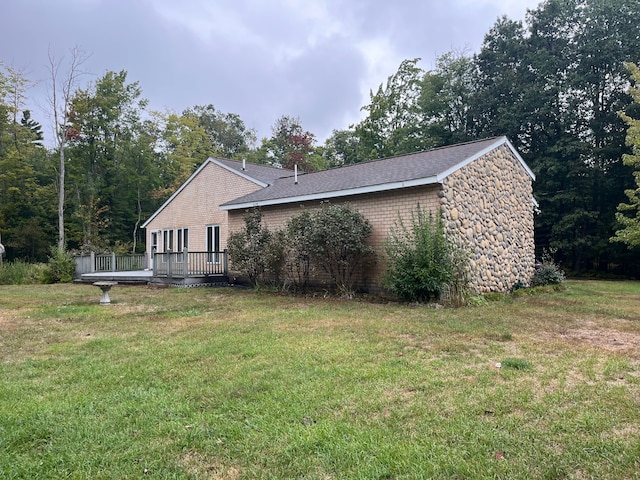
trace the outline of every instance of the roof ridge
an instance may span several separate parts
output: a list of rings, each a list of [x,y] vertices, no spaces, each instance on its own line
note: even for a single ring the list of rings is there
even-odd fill
[[[354,167],[359,165],[370,164],[377,162],[427,153],[429,153],[441,150],[459,147],[472,144],[477,143],[500,139],[506,137],[503,135],[499,136],[495,136],[458,143],[451,145],[444,145],[414,152],[394,155],[380,158],[372,159],[346,165],[335,166],[322,170],[298,173],[300,176],[304,175],[317,174],[322,172],[335,171],[343,168]]]
[[[288,172],[293,173],[293,170],[287,169],[283,167],[277,167],[272,165],[264,164],[260,164],[247,161],[246,160],[246,164],[254,166],[267,168],[284,172]],[[209,158],[220,161],[231,162],[240,166],[242,165],[243,161],[241,160],[230,159],[221,157],[209,157]]]

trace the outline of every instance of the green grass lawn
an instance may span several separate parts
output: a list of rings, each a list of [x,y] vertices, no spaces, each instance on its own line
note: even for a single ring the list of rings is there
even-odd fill
[[[319,298],[304,298],[230,289],[163,289],[119,286],[111,290],[112,305],[99,306],[100,291],[93,286],[71,285],[0,287],[0,479],[115,479],[132,478],[255,479],[590,478],[619,479],[640,478],[640,282],[569,282],[566,291],[503,299],[476,307],[444,309]]]

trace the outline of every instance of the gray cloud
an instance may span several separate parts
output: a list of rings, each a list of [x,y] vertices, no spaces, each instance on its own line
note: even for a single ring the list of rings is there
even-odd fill
[[[92,54],[85,67],[93,74],[85,77],[88,82],[110,70],[127,70],[129,81],[138,81],[154,109],[179,111],[194,105],[214,104],[220,111],[236,113],[261,136],[270,136],[270,127],[280,115],[300,116],[303,125],[320,139],[358,119],[369,89],[374,89],[394,72],[403,58],[423,57],[423,68],[429,68],[436,56],[451,50],[478,50],[485,34],[501,14],[517,14],[522,19],[526,6],[533,7],[538,1],[515,2],[507,0],[470,1],[372,0],[273,0],[266,2],[255,0],[42,0],[20,1],[10,0],[5,3],[0,21],[0,61],[25,70],[30,78],[42,81],[28,94],[41,105],[46,105],[47,53],[48,47],[59,58],[77,44]]]

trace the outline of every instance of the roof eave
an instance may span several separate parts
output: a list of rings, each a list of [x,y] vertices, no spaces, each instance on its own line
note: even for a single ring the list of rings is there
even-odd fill
[[[170,204],[177,196],[205,167],[209,163],[214,160],[209,156],[192,174],[157,210],[142,224],[140,228],[146,228],[150,222],[154,220],[166,206]]]
[[[468,165],[477,159],[503,145],[507,146],[526,172],[531,178],[533,180],[535,180],[535,175],[524,161],[518,152],[505,135],[497,138],[495,142],[462,161],[454,165],[448,169],[438,174],[439,181],[441,181],[456,171]]]
[[[218,206],[222,210],[237,210],[258,207],[320,200],[372,193],[394,190],[404,188],[440,183],[441,179],[435,176],[412,180],[383,184],[326,192],[303,195],[285,197],[274,199],[262,200],[245,202],[234,204],[225,204]]]
[[[513,145],[508,139],[507,137],[504,137],[504,141],[509,148],[512,152],[513,154],[518,160],[527,173],[531,178],[534,182],[536,179],[536,177],[532,170],[530,169],[517,150]]]

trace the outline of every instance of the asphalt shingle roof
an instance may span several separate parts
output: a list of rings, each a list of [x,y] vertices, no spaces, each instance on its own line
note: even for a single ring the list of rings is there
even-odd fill
[[[507,141],[505,136],[487,139],[438,148],[417,153],[381,159],[333,169],[298,175],[297,185],[291,176],[276,178],[267,187],[223,204],[224,209],[242,208],[250,205],[285,203],[306,198],[315,198],[323,195],[332,196],[339,196],[357,193],[367,189],[385,189],[385,185],[400,188],[408,182],[426,180],[422,183],[434,183],[453,171],[460,165]]]
[[[289,177],[294,175],[293,171],[286,169],[263,165],[258,165],[246,162],[245,165],[245,170],[242,169],[242,162],[227,159],[215,158],[214,160],[227,167],[254,179],[267,184],[272,184],[278,179],[284,177]]]

